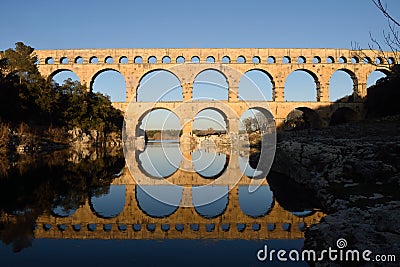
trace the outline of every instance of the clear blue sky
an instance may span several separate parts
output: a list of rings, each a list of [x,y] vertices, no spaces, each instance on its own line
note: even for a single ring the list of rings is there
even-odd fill
[[[14,46],[15,42],[21,41],[37,49],[107,48],[119,48],[212,47],[313,48],[351,48],[351,42],[358,42],[363,48],[367,48],[370,42],[369,31],[379,40],[382,40],[382,30],[387,28],[387,21],[370,0],[336,0],[332,1],[314,0],[289,0],[269,1],[265,0],[229,1],[204,0],[200,1],[130,1],[126,0],[102,1],[52,1],[46,0],[17,2],[10,0],[2,0],[0,5],[2,12],[0,19],[0,51]],[[303,86],[302,92],[308,90],[310,95],[316,94],[313,90],[313,81],[308,77],[295,78],[305,73],[291,73],[284,87]],[[100,80],[95,82],[95,86],[102,84],[100,91],[107,93],[124,86],[124,80],[116,77],[106,78],[99,76]],[[337,96],[333,94],[334,99],[349,91],[341,88],[352,88],[351,82],[343,73],[339,73],[337,80],[331,82],[331,86],[337,86]],[[400,19],[400,0],[384,0],[394,17]],[[298,94],[291,95],[289,88],[285,96],[300,99]],[[123,95],[111,96],[115,102],[122,99]],[[256,81],[266,78],[253,76]]]
[[[81,1],[73,0],[65,1],[35,0],[20,2],[9,0],[1,0],[2,13],[0,17],[0,51],[12,47],[16,41],[22,41],[38,49],[95,48],[139,48],[162,47],[223,47],[330,48],[351,48],[351,41],[357,41],[365,48],[369,41],[369,31],[380,38],[382,30],[387,26],[385,19],[369,0],[338,0],[332,1],[310,0],[290,0],[268,1],[264,0],[230,1],[203,0],[199,1],[130,1],[126,0],[102,1]],[[400,17],[400,0],[383,0],[396,17]]]

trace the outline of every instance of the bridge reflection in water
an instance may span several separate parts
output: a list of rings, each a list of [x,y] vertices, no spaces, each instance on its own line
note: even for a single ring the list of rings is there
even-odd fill
[[[310,225],[318,222],[324,216],[323,212],[307,207],[302,210],[287,211],[276,201],[266,178],[262,179],[261,186],[254,192],[249,191],[250,177],[258,173],[246,162],[248,157],[237,153],[229,155],[213,152],[202,151],[192,153],[193,157],[197,157],[196,153],[208,154],[205,158],[212,158],[213,153],[217,155],[218,166],[224,165],[223,169],[211,165],[197,172],[178,169],[180,159],[172,159],[173,163],[162,175],[168,174],[164,180],[157,176],[157,167],[165,171],[164,165],[160,159],[156,161],[160,166],[150,164],[147,160],[153,156],[151,151],[159,151],[157,145],[153,145],[140,152],[137,171],[154,177],[139,185],[126,166],[121,176],[114,180],[110,187],[108,194],[89,198],[85,204],[73,211],[61,211],[56,208],[51,214],[43,214],[37,219],[34,233],[36,238],[75,239],[229,239],[259,240],[274,239],[300,239],[304,237],[304,230]],[[215,181],[216,176],[226,174],[231,175],[245,172],[236,184],[219,182],[209,185],[210,181]],[[193,170],[197,170],[200,162],[193,164]],[[167,181],[162,184],[148,182],[148,181]],[[208,204],[207,199],[217,200]],[[175,171],[171,166],[176,165]]]

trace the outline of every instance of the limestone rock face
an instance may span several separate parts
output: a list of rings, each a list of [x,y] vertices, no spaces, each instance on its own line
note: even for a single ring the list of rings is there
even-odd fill
[[[370,250],[375,254],[392,254],[400,258],[400,230],[398,222],[400,218],[400,194],[398,189],[400,184],[400,120],[395,121],[352,125],[346,125],[320,130],[301,131],[294,133],[284,133],[277,145],[275,160],[272,169],[278,172],[285,174],[314,192],[328,214],[320,223],[312,226],[306,231],[304,248],[309,249],[321,250],[329,247],[336,248],[336,241],[340,238],[346,238],[348,245],[348,249]],[[339,263],[325,261],[313,263],[317,266],[343,266]],[[386,262],[386,266],[398,266]],[[375,266],[368,263],[360,266]]]

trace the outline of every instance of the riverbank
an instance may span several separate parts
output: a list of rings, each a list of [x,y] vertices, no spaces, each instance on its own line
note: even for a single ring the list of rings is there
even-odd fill
[[[51,127],[31,126],[24,123],[21,123],[17,125],[12,125],[5,123],[0,123],[0,154],[21,153],[27,153],[59,150],[68,148],[72,148],[77,150],[88,147],[121,147],[122,143],[121,134],[116,132],[106,134],[95,130],[86,130],[86,131],[76,127],[72,130],[68,130],[64,127],[55,128]]]
[[[400,261],[400,227],[398,223],[400,215],[400,116],[395,116],[373,121],[354,124],[347,124],[316,130],[306,130],[286,132],[279,134],[273,170],[287,175],[300,184],[313,191],[328,214],[319,224],[311,226],[307,231],[304,248],[319,251],[330,247],[336,248],[336,241],[340,238],[347,239],[347,249],[371,250],[373,255],[382,254],[394,254]],[[336,266],[331,262],[327,261],[314,264],[318,266]]]

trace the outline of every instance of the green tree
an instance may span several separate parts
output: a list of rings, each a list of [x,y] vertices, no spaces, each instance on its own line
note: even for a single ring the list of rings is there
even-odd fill
[[[34,53],[34,48],[26,45],[21,42],[17,42],[15,49],[8,49],[4,52],[4,56],[7,62],[8,72],[11,74],[16,73],[19,78],[19,82],[21,85],[24,79],[30,79],[31,75],[35,75],[35,76],[39,74],[37,67],[35,64],[37,62],[37,58]]]

